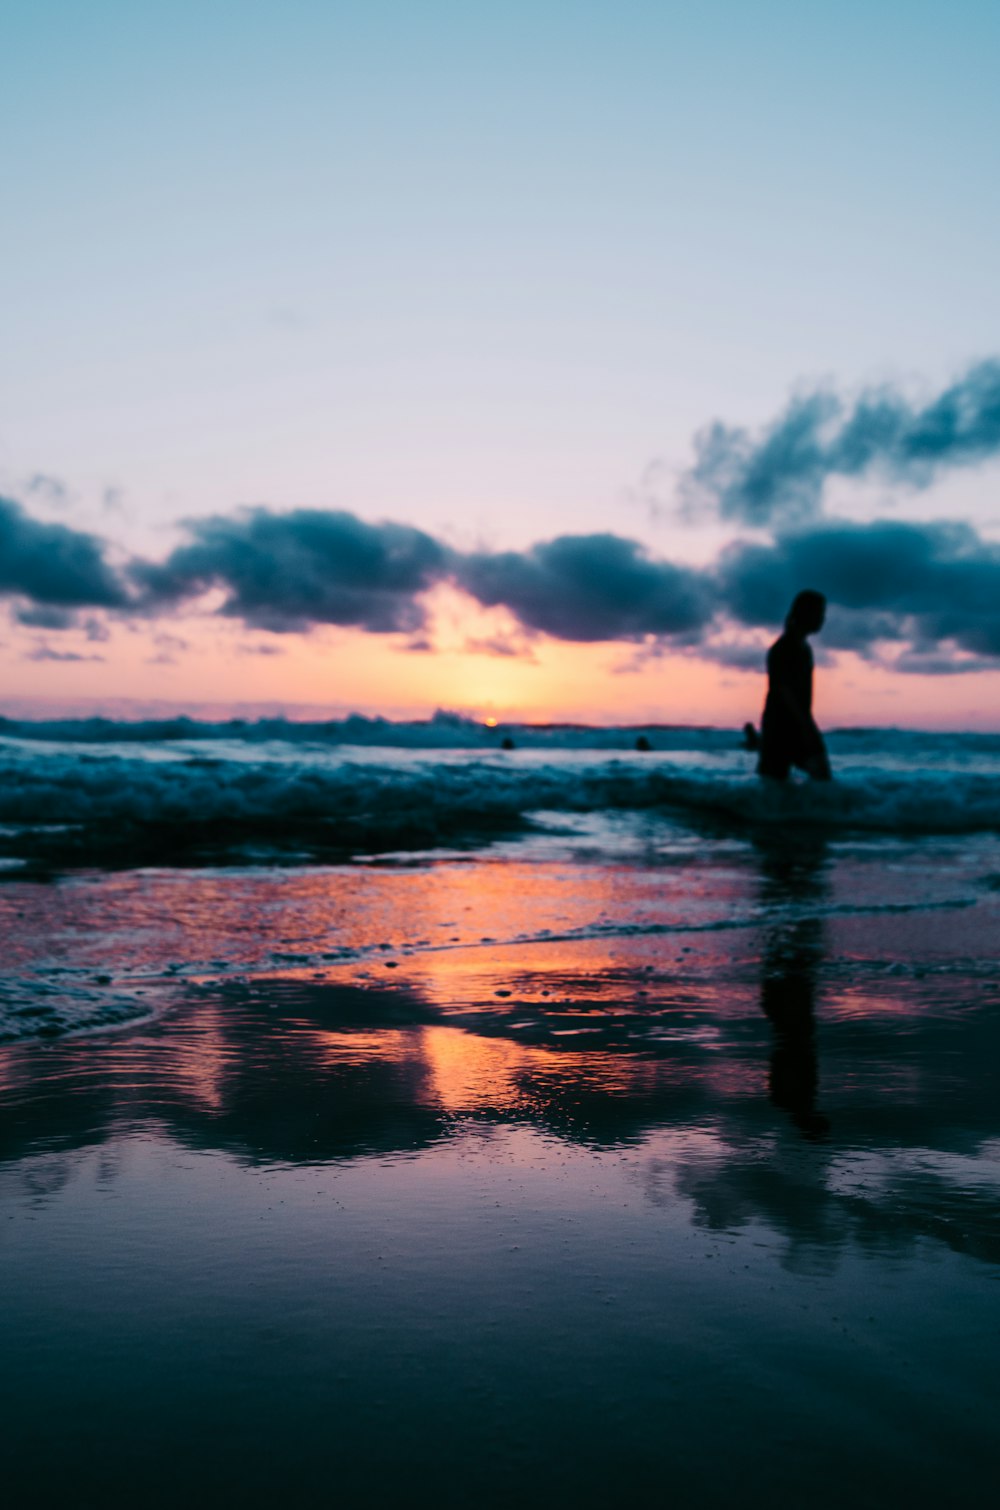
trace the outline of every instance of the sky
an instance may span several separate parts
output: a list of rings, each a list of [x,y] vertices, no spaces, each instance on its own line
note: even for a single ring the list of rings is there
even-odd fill
[[[699,6],[642,0],[451,1],[179,0],[22,0],[4,7],[0,147],[5,214],[0,442],[0,710],[174,707],[427,714],[442,706],[484,717],[739,723],[760,713],[763,655],[799,586],[819,587],[831,603],[818,653],[817,710],[822,723],[1000,728],[1000,198],[1000,9],[985,0],[706,1]]]

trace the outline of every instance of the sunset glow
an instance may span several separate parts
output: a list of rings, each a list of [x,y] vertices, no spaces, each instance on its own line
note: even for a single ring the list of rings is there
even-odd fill
[[[135,716],[171,710],[215,717],[281,712],[290,717],[334,717],[357,711],[403,719],[426,718],[438,708],[450,708],[494,728],[506,722],[681,723],[737,727],[760,716],[765,644],[761,644],[758,667],[722,667],[690,654],[616,644],[570,645],[539,637],[524,654],[502,656],[443,636],[439,648],[413,651],[389,638],[333,628],[308,635],[244,636],[236,627],[203,619],[161,630],[113,628],[99,658],[88,659],[89,644],[67,636],[64,661],[8,660],[0,711],[28,717],[101,710]],[[891,668],[843,651],[829,667],[822,663],[817,674],[817,712],[826,725],[899,725],[932,728],[995,728],[1000,704],[1000,671],[946,676],[895,673]],[[470,634],[482,617],[470,611],[467,624]]]
[[[430,1506],[538,1510],[662,1504],[682,1510],[911,1510],[986,1502],[996,1488],[996,1341],[1000,1312],[1000,292],[1000,3],[985,0],[21,0],[2,9],[3,355],[0,376],[0,1401],[5,1503],[15,1510]]]
[[[392,22],[306,4],[287,34],[266,6],[234,43],[217,7],[208,20],[183,0],[174,22],[144,6],[123,34],[115,0],[46,25],[47,6],[25,10],[10,31],[8,218],[34,229],[9,247],[11,289],[0,445],[0,713],[71,711],[139,717],[143,708],[425,718],[444,708],[478,720],[740,725],[760,712],[764,655],[800,587],[828,596],[817,688],[825,719],[856,726],[1000,728],[1000,514],[1000,375],[993,142],[998,138],[987,11],[945,37],[930,14],[909,25],[902,67],[893,29],[816,13],[795,33],[724,2],[718,15],[588,6],[578,26],[544,5],[525,57],[522,6],[456,29],[436,5],[420,20],[389,0]],[[515,111],[503,58],[527,68]]]

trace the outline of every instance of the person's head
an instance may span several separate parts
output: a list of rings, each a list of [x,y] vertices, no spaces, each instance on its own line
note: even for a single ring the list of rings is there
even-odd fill
[[[786,627],[804,635],[808,635],[819,631],[823,627],[826,611],[826,600],[824,594],[807,588],[796,595],[786,620]]]

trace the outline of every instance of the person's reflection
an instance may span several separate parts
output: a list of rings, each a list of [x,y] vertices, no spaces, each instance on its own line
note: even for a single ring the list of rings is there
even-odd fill
[[[761,894],[767,917],[762,955],[760,1003],[774,1030],[769,1086],[771,1102],[784,1110],[807,1138],[821,1138],[830,1129],[828,1120],[816,1107],[819,1078],[815,1038],[815,1011],[818,973],[825,953],[824,919],[810,910],[824,901],[828,893],[826,844],[821,838],[781,837],[760,844]]]

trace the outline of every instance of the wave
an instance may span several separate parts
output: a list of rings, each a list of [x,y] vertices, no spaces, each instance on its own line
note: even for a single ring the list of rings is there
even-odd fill
[[[647,724],[603,726],[568,723],[542,724],[507,723],[491,726],[463,715],[440,710],[427,720],[397,721],[383,717],[353,714],[341,719],[302,721],[276,717],[211,721],[185,716],[140,720],[122,720],[100,717],[20,721],[0,716],[0,739],[64,745],[124,746],[218,742],[250,746],[270,745],[433,750],[495,751],[507,737],[520,749],[624,751],[635,749],[637,739],[645,738],[653,751],[722,753],[740,748],[741,736],[735,729],[691,725]],[[887,728],[835,729],[829,737],[832,748],[847,754],[938,758],[955,756],[1000,758],[1000,733],[922,731]]]
[[[171,742],[237,741],[251,745],[274,744],[376,747],[424,750],[497,749],[505,737],[514,737],[520,747],[567,749],[631,749],[640,735],[656,739],[659,749],[731,749],[739,740],[732,730],[669,725],[599,726],[580,724],[487,724],[460,714],[440,711],[427,720],[398,721],[379,716],[352,714],[345,718],[320,721],[291,720],[279,717],[211,721],[182,716],[163,719],[121,720],[100,717],[41,720],[17,720],[0,717],[0,737],[35,741],[82,744],[141,744]]]
[[[15,874],[23,862],[55,866],[284,862],[308,863],[390,851],[468,845],[558,823],[559,815],[643,811],[692,828],[719,830],[811,828],[823,831],[868,831],[919,835],[1000,831],[1000,781],[994,769],[905,770],[855,766],[834,783],[779,786],[758,781],[738,758],[705,763],[639,755],[610,760],[559,755],[378,759],[288,748],[252,754],[217,745],[208,755],[156,746],[139,752],[46,748],[0,739],[0,874]]]

